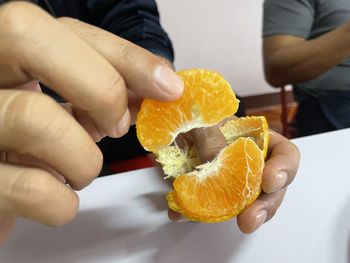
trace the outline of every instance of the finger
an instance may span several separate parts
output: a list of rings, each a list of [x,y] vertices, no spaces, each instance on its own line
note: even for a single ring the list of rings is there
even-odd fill
[[[287,139],[276,132],[270,131],[270,141],[268,158],[265,164],[263,175],[262,187],[263,191],[267,193],[271,193],[277,191],[281,189],[292,182],[296,175],[299,164],[300,158],[300,154],[298,148],[291,142]]]
[[[65,224],[74,218],[77,212],[79,204],[79,200],[77,194],[69,187],[47,172],[40,169],[16,166],[9,164],[0,163],[0,214],[11,216],[22,217],[53,226]]]
[[[194,144],[197,149],[200,159],[203,163],[214,159],[222,148],[224,148],[227,144],[227,143],[225,138],[216,125],[212,127],[204,128],[197,128],[190,131]]]
[[[142,96],[138,95],[134,92],[132,90],[128,90],[128,108],[130,112],[130,125],[134,125],[136,122],[136,118],[138,113],[140,109],[141,104],[144,98]]]
[[[35,80],[19,85],[17,85],[9,87],[3,88],[6,89],[14,89],[25,90],[38,92],[42,92],[42,90],[38,81],[36,80]]]
[[[0,213],[0,246],[3,244],[9,235],[14,226],[16,221],[16,217],[12,216],[2,215]]]
[[[98,51],[101,55],[111,63],[124,78],[128,88],[132,90],[137,94],[141,96],[159,100],[174,100],[180,97],[184,89],[184,85],[182,81],[167,64],[160,58],[152,54],[146,50],[124,39],[123,39],[101,29],[74,19],[65,17],[58,20],[68,28]]]
[[[193,140],[192,131],[185,133],[180,133],[176,138],[174,144],[181,149],[191,149],[194,145],[195,147]],[[206,162],[205,160],[204,162]]]
[[[35,79],[45,84],[59,94],[66,100],[72,103],[76,107],[86,112],[100,130],[112,137],[118,136],[117,125],[127,108],[127,95],[124,80],[111,64],[91,47],[56,20],[37,6],[21,1],[13,1],[0,6],[0,19],[3,23],[0,32],[1,45],[0,54],[0,68],[3,74],[0,75],[0,82],[2,86],[22,84]]]
[[[15,164],[19,165],[32,167],[39,168],[48,172],[52,175],[54,176],[62,182],[66,184],[66,180],[63,175],[59,174],[57,171],[50,167],[48,165],[33,157],[28,155],[24,155],[18,154],[14,152],[0,152],[0,160],[4,163]]]
[[[0,150],[7,152],[15,152],[24,155],[29,155],[39,160],[55,170],[66,178],[68,183],[75,189],[80,189],[90,183],[98,174],[102,165],[102,155],[95,143],[82,127],[58,104],[46,95],[39,93],[26,91],[0,90]]]
[[[168,209],[168,217],[170,221],[180,223],[186,222],[190,222],[190,221],[179,213],[172,210],[173,209]]]
[[[253,232],[259,228],[263,224],[272,218],[275,214],[277,210],[280,206],[286,192],[286,188],[284,188],[279,191],[269,194],[264,193],[260,195],[258,199],[249,207],[242,212],[237,218],[237,223],[241,231],[248,234]]]
[[[108,135],[102,131],[98,128],[90,117],[85,112],[73,107],[74,106],[70,103],[60,103],[60,104],[70,115],[74,116],[74,117],[84,129],[88,132],[95,142],[99,142],[102,139]]]

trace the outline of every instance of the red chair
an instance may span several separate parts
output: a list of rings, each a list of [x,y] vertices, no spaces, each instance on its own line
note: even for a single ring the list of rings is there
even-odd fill
[[[113,163],[109,165],[109,169],[114,173],[119,173],[126,172],[134,170],[146,168],[155,166],[154,160],[153,162],[152,159],[146,155],[144,156],[136,157],[131,159],[119,161]]]
[[[286,92],[285,86],[282,86],[280,91],[281,111],[281,115],[282,133],[285,137],[290,139],[293,138],[297,137],[297,131],[295,123],[295,119],[297,111],[297,107],[293,107],[289,108],[288,105],[287,93]]]

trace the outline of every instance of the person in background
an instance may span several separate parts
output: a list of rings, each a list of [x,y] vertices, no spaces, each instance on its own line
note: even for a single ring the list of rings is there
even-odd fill
[[[276,88],[289,84],[293,84],[293,93],[298,105],[298,109],[296,117],[297,136],[303,136],[350,127],[350,47],[348,38],[350,34],[350,1],[320,0],[265,0],[264,4],[263,27],[263,47],[265,74],[267,81]]]
[[[0,5],[0,127],[0,243],[6,239],[18,216],[52,226],[62,225],[72,220],[77,213],[79,200],[75,190],[79,190],[90,184],[99,173],[103,163],[103,156],[96,143],[105,137],[118,138],[123,137],[134,122],[141,100],[146,97],[163,101],[175,100],[183,93],[183,83],[171,68],[172,54],[171,43],[160,25],[156,3],[152,1],[61,1],[10,2]],[[249,233],[254,231],[274,215],[284,196],[287,186],[295,177],[299,162],[299,151],[293,144],[279,134],[271,132],[269,155],[264,172],[262,187],[264,192],[253,205],[246,209],[238,218],[238,224],[243,232]],[[215,127],[208,131],[197,130],[193,135],[203,158],[216,151],[222,137]],[[63,99],[61,104],[42,92],[42,85]],[[131,149],[115,148],[123,153]]]

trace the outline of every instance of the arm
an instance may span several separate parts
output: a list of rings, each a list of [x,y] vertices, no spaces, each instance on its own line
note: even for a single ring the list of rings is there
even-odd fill
[[[286,84],[306,81],[319,76],[338,64],[344,59],[350,55],[350,23],[347,23],[337,29],[313,40],[308,41],[301,37],[286,35],[280,35],[265,37],[263,40],[263,50],[265,75],[268,82],[275,87],[279,87]]]
[[[349,44],[350,34],[350,24],[344,20],[343,25],[339,24],[341,20],[337,20],[338,28],[317,37],[311,37],[316,22],[317,27],[316,30],[319,30],[326,26],[336,27],[335,22],[328,22],[333,24],[317,24],[319,17],[330,14],[318,13],[317,1],[301,0],[265,0],[264,4],[263,23],[263,48],[265,75],[268,82],[274,86],[279,86],[291,83],[296,83],[306,81],[314,78],[324,73],[328,70],[337,65],[350,54],[350,48]],[[306,40],[312,38],[312,40]]]

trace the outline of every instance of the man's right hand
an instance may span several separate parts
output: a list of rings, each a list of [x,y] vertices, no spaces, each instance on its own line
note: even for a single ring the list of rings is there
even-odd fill
[[[141,48],[112,34],[74,19],[66,18],[55,19],[38,7],[28,3],[15,1],[0,6],[0,201],[0,244],[5,238],[17,217],[23,217],[52,226],[61,225],[71,220],[77,212],[79,200],[74,190],[78,190],[88,185],[99,173],[102,163],[102,156],[95,142],[106,136],[119,137],[125,134],[137,110],[138,104],[143,97],[167,101],[177,99],[183,92],[183,83],[176,75],[162,60]],[[63,107],[47,96],[41,93],[39,83],[44,83],[67,101]]]

